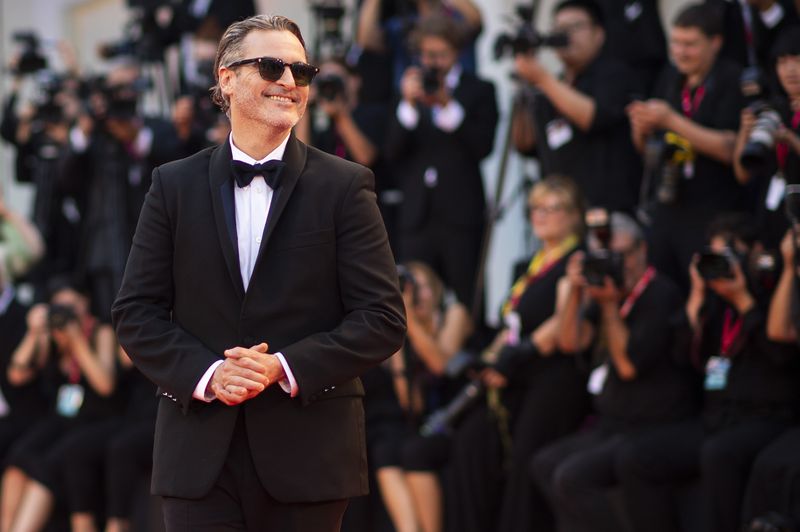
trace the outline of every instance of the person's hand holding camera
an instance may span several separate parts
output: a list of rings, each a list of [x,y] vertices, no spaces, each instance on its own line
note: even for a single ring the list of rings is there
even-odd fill
[[[415,106],[424,98],[424,92],[422,82],[422,72],[418,67],[412,66],[406,69],[400,81],[400,90],[402,99],[413,106]]]
[[[514,59],[515,71],[518,76],[536,87],[551,75],[536,57],[535,52],[528,53],[519,53],[515,54]]]
[[[734,306],[740,315],[746,313],[756,303],[747,288],[746,278],[739,263],[734,261],[731,265],[732,278],[723,278],[709,279],[707,282],[709,288],[733,306]]]
[[[576,251],[568,259],[565,270],[566,278],[568,280],[571,292],[581,292],[588,284],[583,274],[583,263],[585,256],[584,252],[580,251]]]
[[[791,150],[800,155],[800,137],[792,130],[782,123],[778,127],[775,133],[775,141],[778,143],[783,143],[789,146]]]
[[[796,242],[793,229],[788,229],[780,243],[780,250],[784,265],[784,270],[791,270],[795,265],[795,258],[794,258]]]
[[[589,297],[593,300],[601,307],[612,307],[616,308],[619,304],[622,298],[622,294],[620,290],[609,276],[605,276],[603,280],[603,286],[588,285],[586,290]]]
[[[39,335],[48,333],[48,306],[41,303],[33,306],[29,311],[27,315],[27,327],[29,332]]]
[[[349,113],[349,110],[343,94],[337,94],[334,99],[320,98],[317,99],[317,105],[333,122]]]
[[[690,285],[690,291],[686,306],[686,313],[691,325],[696,328],[699,324],[699,316],[705,300],[705,294],[706,282],[698,271],[697,265],[699,261],[699,254],[694,254],[689,267]]]

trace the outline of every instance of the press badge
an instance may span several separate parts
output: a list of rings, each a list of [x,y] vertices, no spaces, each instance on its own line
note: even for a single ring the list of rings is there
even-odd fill
[[[61,416],[68,417],[75,417],[79,411],[84,401],[84,388],[78,384],[64,384],[59,389],[57,399],[57,411]]]
[[[726,387],[727,383],[728,374],[731,364],[730,358],[718,356],[714,356],[709,358],[706,365],[704,389],[709,391],[722,390]]]
[[[772,177],[769,186],[765,201],[767,209],[771,211],[776,211],[778,208],[785,195],[786,181],[782,174],[778,173]]]
[[[546,126],[546,132],[548,145],[552,150],[556,150],[563,146],[572,140],[573,134],[572,129],[568,121],[562,118],[551,120]]]

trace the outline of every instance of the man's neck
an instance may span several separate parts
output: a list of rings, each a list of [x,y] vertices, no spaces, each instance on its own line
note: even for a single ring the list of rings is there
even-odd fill
[[[237,127],[232,124],[232,135],[235,146],[240,150],[258,162],[263,159],[277,148],[286,138],[290,131],[284,130],[279,131],[271,128],[254,129],[243,127]]]
[[[710,71],[713,65],[713,61],[712,63],[702,68],[695,72],[686,75],[686,81],[687,85],[691,88],[695,88],[699,86],[704,82]]]

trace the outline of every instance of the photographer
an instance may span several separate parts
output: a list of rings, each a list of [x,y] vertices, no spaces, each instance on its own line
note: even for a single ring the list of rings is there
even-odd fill
[[[41,376],[51,404],[51,412],[17,440],[8,455],[7,466],[2,481],[0,527],[3,531],[38,530],[46,523],[55,502],[68,493],[61,493],[59,468],[69,457],[60,446],[69,434],[93,422],[115,414],[115,405],[109,398],[115,389],[114,360],[118,347],[112,328],[107,325],[101,325],[89,313],[89,300],[69,284],[54,280],[50,305],[38,304],[27,313],[28,330],[15,352],[8,370],[8,380],[12,386],[23,386]]]
[[[398,0],[393,2],[389,0],[364,0],[360,5],[356,35],[356,44],[363,50],[369,53],[384,55],[391,70],[393,87],[402,89],[402,78],[406,69],[413,63],[409,50],[409,31],[421,20],[431,17],[447,17],[454,22],[458,31],[463,35],[464,45],[459,51],[458,62],[464,70],[474,74],[476,70],[476,61],[475,42],[481,31],[483,25],[481,12],[472,0]]]
[[[758,454],[752,468],[743,507],[743,522],[751,525],[751,530],[762,530],[766,528],[756,528],[759,520],[769,523],[778,517],[800,523],[800,492],[797,491],[800,486],[800,460],[796,451],[800,446],[800,429],[795,425]],[[797,278],[795,256],[797,243],[792,241],[797,239],[794,231],[790,229],[785,235],[780,246],[784,264],[782,273],[770,304],[767,322],[767,335],[770,340],[797,345],[797,318],[792,315],[793,308],[798,308]],[[800,349],[795,349],[796,356],[800,356]]]
[[[601,9],[593,0],[563,0],[553,9],[553,31],[568,36],[568,45],[554,50],[565,68],[561,79],[548,72],[536,57],[536,50],[515,55],[516,74],[538,91],[531,106],[519,106],[514,109],[512,131],[514,146],[524,154],[534,154],[538,157],[543,175],[556,173],[571,176],[581,188],[589,206],[605,207],[612,210],[633,211],[636,205],[641,166],[631,144],[630,133],[625,115],[625,107],[632,97],[643,92],[634,74],[623,62],[602,53],[606,35]]]
[[[581,531],[615,531],[623,528],[606,491],[617,484],[615,467],[626,440],[640,431],[659,424],[684,418],[693,411],[693,392],[689,376],[670,356],[673,332],[670,317],[680,308],[681,296],[677,286],[647,263],[647,248],[642,230],[633,219],[621,213],[612,213],[609,220],[610,242],[602,257],[612,260],[600,269],[594,254],[601,244],[597,238],[590,238],[588,255],[579,252],[572,256],[567,266],[569,295],[560,320],[559,345],[563,352],[580,353],[600,337],[604,337],[601,362],[589,378],[589,390],[594,396],[595,411],[599,414],[589,429],[556,441],[536,454],[531,463],[531,470],[539,486],[552,502],[559,524],[558,530]],[[588,299],[588,309],[583,306]]]
[[[484,362],[489,365],[478,376],[487,388],[487,400],[467,413],[454,432],[450,462],[445,472],[448,530],[463,532],[481,532],[494,529],[511,532],[530,529],[535,525],[545,527],[551,518],[546,503],[530,481],[526,466],[534,452],[551,441],[576,429],[586,412],[585,381],[572,356],[559,351],[556,344],[559,319],[556,311],[563,296],[557,290],[558,280],[563,276],[568,258],[578,248],[583,231],[583,199],[575,182],[563,176],[549,176],[535,184],[528,197],[529,218],[534,234],[543,244],[516,279],[501,311],[505,326],[484,353]]]
[[[376,477],[382,498],[397,532],[437,532],[442,528],[442,498],[436,473],[446,459],[447,441],[442,438],[423,438],[414,436],[423,418],[435,408],[448,402],[458,382],[446,376],[445,369],[450,360],[461,350],[472,331],[471,319],[465,306],[456,300],[452,293],[447,293],[441,280],[426,264],[411,261],[400,268],[408,327],[406,345],[381,366],[370,371],[364,378],[366,391],[367,437],[370,442],[370,458],[376,470]]]
[[[795,347],[767,340],[764,316],[765,302],[759,301],[754,290],[757,281],[749,271],[755,243],[751,220],[743,215],[719,216],[709,228],[709,251],[695,258],[690,268],[692,288],[676,333],[676,352],[688,353],[703,379],[703,405],[700,417],[647,431],[628,444],[618,470],[630,518],[636,530],[668,531],[678,530],[678,517],[675,513],[671,493],[676,484],[692,480],[700,475],[705,527],[710,532],[739,530],[742,524],[741,509],[749,472],[757,454],[785,430],[796,415],[800,361]]]
[[[401,256],[404,260],[420,260],[432,266],[446,284],[454,289],[460,301],[470,308],[473,298],[485,216],[485,201],[480,163],[492,150],[498,116],[493,85],[472,75],[456,63],[462,42],[456,25],[447,17],[421,19],[415,30],[415,42],[420,53],[420,67],[412,66],[405,70],[401,85],[402,97],[390,119],[386,152],[387,160],[394,166],[403,195],[400,220]]]
[[[64,189],[75,194],[84,193],[86,197],[78,259],[77,272],[90,289],[93,313],[104,322],[109,322],[111,304],[118,291],[140,210],[150,183],[152,168],[179,157],[179,147],[174,128],[160,119],[142,118],[137,112],[137,101],[140,94],[140,70],[136,64],[126,64],[110,72],[100,93],[95,95],[99,102],[93,115],[83,114],[70,132],[70,152],[66,158],[61,178]]]
[[[783,200],[785,185],[800,183],[800,27],[792,27],[781,33],[778,37],[772,51],[776,72],[782,91],[781,97],[743,109],[741,113],[741,124],[737,138],[733,158],[734,170],[737,178],[743,185],[753,181],[758,194],[755,212],[761,240],[768,249],[775,249],[789,225],[784,214]]]
[[[670,34],[670,51],[674,65],[667,66],[657,84],[653,99],[631,103],[628,107],[634,144],[643,154],[649,141],[664,146],[657,162],[660,175],[655,202],[649,215],[653,222],[649,241],[652,264],[661,272],[673,278],[686,291],[689,285],[687,271],[692,255],[702,247],[702,233],[696,229],[706,227],[717,212],[740,209],[742,205],[742,188],[735,179],[731,168],[735,131],[738,127],[738,115],[744,103],[740,87],[740,69],[736,65],[718,56],[722,43],[722,26],[718,11],[710,4],[693,4],[682,9],[674,20]],[[668,160],[660,160],[672,151]],[[666,172],[667,165],[675,172]]]

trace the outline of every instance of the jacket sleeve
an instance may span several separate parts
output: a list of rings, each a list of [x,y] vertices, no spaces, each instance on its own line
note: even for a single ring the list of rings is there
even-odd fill
[[[173,235],[162,178],[157,168],[153,173],[153,181],[144,203],[134,238],[120,292],[112,308],[112,318],[120,343],[142,373],[177,400],[186,412],[192,400],[192,392],[202,376],[212,363],[223,358],[220,354],[213,353],[197,339],[171,320],[173,301]]]
[[[340,294],[344,318],[334,330],[313,334],[281,349],[298,383],[300,398],[305,405],[311,402],[325,389],[351,380],[390,356],[401,347],[405,333],[405,318],[403,302],[399,290],[396,269],[372,188],[372,173],[364,169],[354,175],[337,208],[336,221],[336,259]]]

